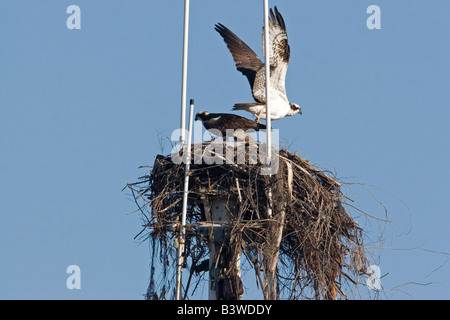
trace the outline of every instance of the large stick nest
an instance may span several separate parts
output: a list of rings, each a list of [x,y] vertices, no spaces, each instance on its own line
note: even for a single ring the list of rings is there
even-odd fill
[[[216,198],[227,199],[230,223],[226,226],[226,240],[223,245],[227,254],[226,261],[218,262],[224,277],[231,278],[236,275],[235,261],[243,253],[254,269],[265,298],[269,298],[262,279],[268,270],[266,259],[275,262],[276,298],[285,299],[298,299],[303,298],[324,299],[347,298],[346,287],[357,285],[359,276],[366,270],[367,261],[362,240],[363,232],[345,210],[345,199],[340,183],[299,156],[282,149],[274,157],[278,164],[278,169],[274,175],[261,175],[262,164],[253,162],[246,157],[244,163],[239,164],[220,162],[219,157],[214,164],[190,163],[189,186],[184,257],[189,276],[187,283],[183,284],[185,298],[198,287],[193,280],[203,280],[202,266],[208,257],[208,238],[199,226],[207,224],[204,202]],[[179,236],[185,171],[185,164],[175,164],[169,156],[158,155],[150,173],[140,178],[139,182],[127,185],[132,189],[136,199],[143,199],[144,203],[140,208],[147,220],[144,227],[148,230],[153,250],[151,275],[148,298],[165,299],[167,292],[173,292],[175,284],[173,277],[176,267],[174,241]],[[200,151],[204,155],[211,144],[204,143],[192,147],[191,156]],[[163,270],[157,278],[154,273],[157,266]],[[269,205],[273,214],[267,213]],[[277,238],[282,240],[277,247]]]

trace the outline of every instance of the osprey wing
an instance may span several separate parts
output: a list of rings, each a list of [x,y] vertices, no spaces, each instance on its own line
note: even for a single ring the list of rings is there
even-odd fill
[[[288,63],[290,56],[290,48],[288,42],[286,26],[283,18],[275,6],[275,12],[270,8],[269,27],[269,39],[271,51],[269,52],[270,64],[271,68],[277,68],[280,63]],[[264,54],[264,28],[263,26],[262,41],[262,49]]]
[[[252,49],[234,33],[222,24],[215,24],[215,29],[222,37],[231,53],[236,65],[237,70],[244,74],[247,78],[252,89],[257,71],[263,66],[263,63]]]
[[[275,6],[275,12],[270,8],[269,27],[269,39],[271,51],[269,53],[269,57],[271,72],[271,86],[284,94],[285,94],[285,79],[290,56],[290,49],[287,36],[286,26],[283,18]],[[263,28],[262,43],[263,51],[264,53],[264,26]]]

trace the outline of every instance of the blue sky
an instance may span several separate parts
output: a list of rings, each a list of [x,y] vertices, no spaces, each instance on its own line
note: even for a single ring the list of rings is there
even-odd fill
[[[161,136],[169,136],[179,125],[183,12],[183,1],[85,1],[33,1],[18,0],[0,2],[0,299],[142,299],[148,284],[150,261],[148,243],[140,243],[132,239],[142,228],[132,197],[121,188],[146,172],[138,166],[152,164],[157,153],[170,154],[170,143],[160,143]],[[287,24],[291,57],[286,83],[288,99],[302,106],[303,115],[273,121],[273,127],[280,129],[280,143],[320,167],[333,169],[343,182],[364,183],[382,205],[358,184],[347,184],[343,190],[363,210],[377,217],[385,218],[384,206],[391,223],[383,225],[354,214],[368,232],[367,242],[382,273],[383,299],[450,299],[449,239],[450,155],[450,33],[448,25],[450,2],[444,1],[277,0],[268,2],[270,6],[277,5]],[[249,44],[261,58],[262,1],[210,1],[192,0],[191,5],[188,80],[188,98],[195,98],[197,111],[230,112],[233,103],[252,101],[247,81],[235,68],[230,54],[214,27],[214,23],[223,23]],[[82,290],[68,290],[66,268],[73,263],[81,267]],[[68,30],[66,8],[73,3],[81,7],[81,30]],[[381,8],[381,30],[368,30],[366,8],[373,3]],[[255,298],[251,290],[247,290],[245,298]]]

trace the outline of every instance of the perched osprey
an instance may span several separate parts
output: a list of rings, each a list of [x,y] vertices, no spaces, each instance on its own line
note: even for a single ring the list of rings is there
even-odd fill
[[[226,136],[226,130],[229,129],[235,130],[242,129],[244,132],[250,129],[257,131],[261,129],[266,129],[266,126],[241,116],[233,114],[225,113],[211,113],[204,111],[197,113],[195,119],[202,121],[204,127],[208,130],[212,129],[216,129],[221,132],[223,138]]]
[[[269,53],[270,69],[270,97],[271,119],[280,119],[286,116],[291,116],[298,113],[302,113],[300,106],[294,103],[289,102],[286,95],[285,86],[285,80],[290,54],[290,48],[288,44],[285,22],[275,6],[275,13],[270,8],[269,27],[269,39],[272,49]],[[237,36],[231,31],[220,23],[215,25],[215,30],[222,36],[230,51],[234,60],[238,71],[246,76],[251,86],[253,98],[257,103],[239,103],[234,105],[233,110],[244,110],[252,113],[256,116],[258,123],[261,118],[266,120],[265,91],[265,66],[254,51]],[[263,29],[263,52],[264,50],[264,27]]]

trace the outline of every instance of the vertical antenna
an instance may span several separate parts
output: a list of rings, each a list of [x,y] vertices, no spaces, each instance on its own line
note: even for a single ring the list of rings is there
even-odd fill
[[[270,101],[270,63],[269,24],[269,13],[268,0],[263,0],[264,4],[264,46],[265,68],[265,91],[266,113],[267,157],[267,162],[270,167],[272,159],[271,155],[272,151],[271,134],[271,124]],[[269,257],[264,257],[265,270],[264,289],[264,295],[266,299],[271,299],[274,295],[275,281],[273,272],[271,272],[269,264],[271,260]],[[272,216],[272,191],[269,186],[267,201],[267,214],[270,220]]]
[[[271,162],[272,145],[271,140],[271,124],[270,101],[270,55],[269,32],[269,13],[268,0],[263,0],[264,4],[264,46],[265,68],[265,89],[266,111],[266,132],[267,138],[266,138],[267,148],[268,166]],[[272,193],[270,188],[268,192],[269,197],[268,206],[268,216],[272,217],[271,200]]]
[[[271,158],[271,124],[270,101],[270,54],[269,31],[269,15],[268,0],[264,0],[264,46],[265,68],[265,89],[266,111],[267,149],[267,154],[269,161],[269,165]]]
[[[184,260],[183,254],[184,250],[184,243],[185,229],[187,209],[187,205],[189,184],[189,176],[191,157],[191,151],[192,133],[193,119],[194,101],[192,98],[190,101],[190,106],[188,139],[187,144],[184,145],[184,153],[186,161],[185,165],[184,186],[183,199],[182,214],[180,228],[179,245],[177,251],[177,270],[176,293],[176,300],[181,300],[181,293],[182,271]]]
[[[189,0],[185,0],[184,15],[184,26],[183,47],[183,51],[182,74],[182,82],[181,105],[181,133],[180,140],[182,147],[185,142],[185,133],[186,111],[186,104],[187,70],[188,43],[189,16]]]
[[[186,111],[186,99],[187,77],[187,66],[188,44],[189,18],[189,0],[185,0],[184,13],[184,21],[183,44],[182,78],[181,103],[181,132],[180,139],[181,147],[184,148],[184,152],[189,152],[188,159],[185,170],[188,170],[190,159],[190,140],[189,143],[189,150],[185,143],[185,133]],[[182,269],[184,263],[182,254],[184,251],[184,228],[186,217],[185,211],[183,208],[182,222],[181,220],[179,245],[177,251],[176,294],[176,300],[180,300],[181,296],[181,291]],[[186,191],[188,178],[185,174],[185,189]],[[191,114],[193,111],[193,100],[191,100]],[[183,193],[183,206],[184,204],[184,199],[185,195]],[[186,193],[186,202],[187,200],[187,190]]]

